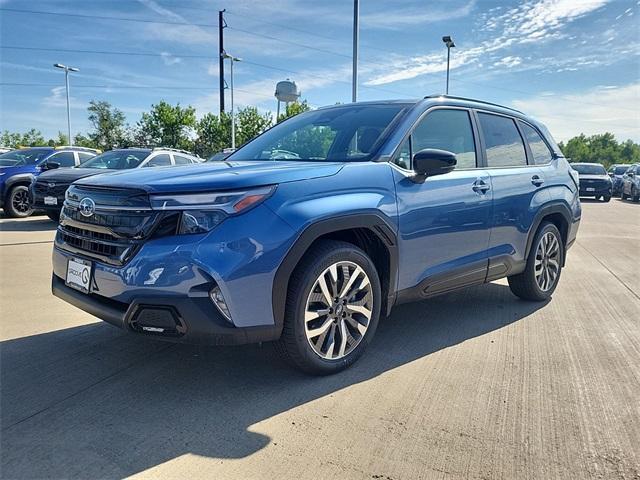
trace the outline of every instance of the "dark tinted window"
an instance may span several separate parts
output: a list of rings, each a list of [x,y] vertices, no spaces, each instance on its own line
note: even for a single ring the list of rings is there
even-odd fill
[[[167,154],[159,154],[153,158],[148,162],[146,166],[149,167],[171,166],[171,160],[169,155]]]
[[[80,163],[84,162],[94,157],[96,155],[91,155],[93,154],[79,152],[78,155],[79,155]]]
[[[573,164],[572,166],[574,170],[576,170],[579,174],[588,175],[606,175],[606,171],[602,165],[577,164]]]
[[[229,157],[228,161],[260,159],[281,160],[349,161],[361,161],[368,160],[376,150],[382,134],[389,125],[406,107],[401,104],[356,104],[316,110],[300,114],[277,125],[252,141],[243,146]]]
[[[479,113],[480,123],[485,141],[487,160],[488,167],[522,166],[527,164],[524,145],[521,137],[513,120],[507,117],[482,113]]]
[[[78,168],[90,168],[113,169],[128,169],[137,167],[148,155],[149,151],[125,150],[115,150],[101,154],[90,159],[81,164]]]
[[[616,166],[613,170],[614,175],[622,175],[628,170],[629,166]]]
[[[438,109],[428,114],[415,129],[412,135],[412,154],[414,155],[422,149],[440,149],[456,153],[457,163],[456,168],[474,168],[476,164],[476,156],[473,132],[469,114],[466,110],[456,110]]]
[[[0,166],[9,166],[32,165],[42,161],[46,157],[52,153],[54,149],[18,149],[0,155]]]
[[[46,162],[53,162],[58,163],[62,167],[71,167],[75,165],[75,158],[73,152],[62,152],[52,155]]]
[[[535,129],[528,125],[520,122],[521,126],[526,139],[529,145],[533,158],[533,163],[537,165],[546,164],[552,160],[552,156],[551,152],[540,135]]]

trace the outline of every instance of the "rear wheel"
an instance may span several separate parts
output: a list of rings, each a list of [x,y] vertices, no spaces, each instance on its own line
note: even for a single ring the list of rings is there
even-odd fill
[[[6,198],[4,209],[5,212],[8,216],[16,218],[21,218],[30,216],[33,212],[33,210],[30,204],[28,188],[23,185],[18,185],[11,188]]]
[[[557,286],[560,277],[564,255],[564,247],[560,233],[554,224],[545,221],[539,228],[534,239],[524,272],[508,277],[509,287],[514,294],[522,299],[536,301],[543,301],[549,298]]]
[[[282,335],[275,348],[288,362],[307,373],[325,375],[338,372],[350,366],[362,355],[375,333],[379,318],[381,302],[381,290],[379,278],[374,265],[366,253],[349,243],[336,241],[323,241],[308,252],[294,272],[290,280]]]
[[[621,190],[620,197],[622,200],[626,200],[627,197],[624,191],[625,190]]]
[[[603,198],[604,202],[610,202],[611,199],[611,195],[605,195]]]

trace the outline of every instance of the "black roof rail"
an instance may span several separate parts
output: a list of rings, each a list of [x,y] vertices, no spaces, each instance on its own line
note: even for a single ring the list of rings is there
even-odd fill
[[[428,99],[433,98],[442,97],[455,100],[469,101],[482,104],[498,107],[516,112],[520,114],[525,115],[523,112],[516,109],[499,104],[481,100],[465,97],[455,96],[444,94],[432,94],[424,97],[424,99]]]

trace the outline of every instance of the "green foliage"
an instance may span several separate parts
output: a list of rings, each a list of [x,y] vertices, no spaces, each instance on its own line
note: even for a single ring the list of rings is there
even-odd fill
[[[35,129],[31,129],[23,134],[17,133],[11,133],[5,130],[0,136],[0,145],[8,147],[17,148],[23,146],[46,146],[47,144],[40,131]]]
[[[632,163],[640,162],[640,144],[637,144],[630,140],[620,143],[616,140],[613,133],[608,133],[592,135],[588,137],[583,134],[572,138],[565,144],[560,141],[559,146],[565,156],[571,159],[572,162],[583,162],[602,163],[607,169],[611,164]]]
[[[251,140],[272,126],[272,115],[270,112],[260,115],[256,107],[246,107],[246,108],[239,110],[236,116],[236,145],[240,146]]]
[[[173,106],[163,100],[156,105],[152,105],[151,112],[142,114],[142,118],[137,125],[136,140],[141,144],[177,148],[181,148],[189,150],[193,148],[193,142],[191,136],[196,126],[196,121],[195,110],[192,106],[182,107],[178,104]]]
[[[280,114],[277,121],[280,122],[285,119],[310,110],[311,109],[306,100],[301,101],[303,102],[294,102],[287,104],[285,112]]]
[[[87,146],[104,150],[125,146],[129,143],[128,134],[126,127],[126,118],[123,112],[116,108],[113,108],[109,102],[92,100],[88,109],[89,114],[88,119],[91,123],[93,127],[93,131],[86,137],[80,135],[76,137],[76,144],[83,146]]]
[[[211,113],[206,114],[197,122],[196,127],[197,138],[195,144],[195,153],[204,158],[206,158],[230,146],[231,126],[231,116],[223,112],[220,117]]]

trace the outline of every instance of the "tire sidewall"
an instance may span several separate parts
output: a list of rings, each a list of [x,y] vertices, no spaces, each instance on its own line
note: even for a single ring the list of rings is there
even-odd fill
[[[28,193],[28,187],[22,185],[18,185],[11,188],[6,198],[5,205],[5,210],[8,215],[15,218],[24,218],[29,216],[33,213],[33,209],[31,209],[27,212],[20,212],[15,209],[13,205],[13,200],[15,196],[19,191],[24,190]]]
[[[553,294],[559,283],[562,271],[562,266],[564,263],[565,253],[565,249],[561,235],[557,227],[553,224],[548,222],[543,224],[536,234],[531,249],[528,260],[527,270],[530,276],[530,279],[538,297],[542,300],[549,298]],[[544,291],[538,286],[535,276],[535,259],[538,247],[542,237],[548,232],[551,232],[555,235],[559,245],[560,254],[559,259],[559,265],[560,265],[557,277],[551,289]]]
[[[304,272],[305,278],[303,287],[298,290],[294,311],[287,312],[287,321],[292,322],[295,341],[305,364],[309,365],[314,373],[329,374],[345,369],[359,358],[364,352],[374,336],[379,320],[382,299],[380,281],[375,266],[365,253],[357,248],[341,247],[317,260],[307,267]],[[322,272],[331,265],[341,261],[349,261],[355,263],[365,271],[372,287],[373,301],[373,308],[369,326],[364,337],[354,350],[342,359],[334,360],[323,359],[316,354],[307,340],[304,323],[304,316],[308,297],[316,281]]]

